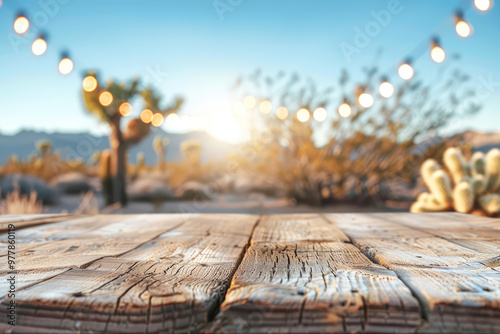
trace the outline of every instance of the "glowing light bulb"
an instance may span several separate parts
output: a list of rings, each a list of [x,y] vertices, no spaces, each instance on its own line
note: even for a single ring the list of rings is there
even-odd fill
[[[26,17],[22,16],[19,16],[14,22],[14,31],[18,34],[22,34],[28,31],[30,25],[29,21]]]
[[[152,111],[148,109],[144,109],[141,113],[140,115],[140,119],[145,123],[149,123],[151,122],[153,117],[153,113]]]
[[[387,98],[391,97],[392,96],[394,92],[394,88],[392,84],[387,81],[383,81],[380,85],[379,88],[379,92],[382,97]]]
[[[491,6],[491,1],[489,0],[475,0],[474,3],[477,9],[481,11],[487,11]]]
[[[94,91],[97,87],[97,81],[95,77],[93,76],[88,76],[86,77],[85,77],[82,83],[83,89],[88,92],[90,92]]]
[[[471,32],[471,28],[469,24],[461,19],[460,18],[457,22],[456,27],[456,31],[458,35],[464,38],[470,36]]]
[[[303,123],[308,121],[310,117],[310,113],[307,109],[303,108],[297,112],[297,118],[300,122],[304,122]]]
[[[399,75],[402,79],[407,80],[411,79],[413,77],[414,71],[412,67],[407,63],[404,63],[399,67],[398,72]]]
[[[359,97],[358,100],[361,106],[365,108],[367,108],[371,107],[374,103],[374,99],[371,94],[366,93],[362,93]]]
[[[320,107],[316,109],[313,114],[314,119],[319,122],[323,122],[327,118],[327,114],[326,110],[322,107]]]
[[[131,113],[132,109],[132,108],[131,104],[127,102],[123,102],[119,107],[119,113],[123,116],[127,116]]]
[[[244,105],[247,109],[253,109],[255,107],[256,103],[256,101],[254,97],[252,96],[247,96],[243,99],[243,103]]]
[[[437,63],[442,63],[445,59],[446,55],[444,51],[440,46],[436,45],[432,48],[431,53],[431,59]]]
[[[102,106],[110,106],[113,101],[113,96],[110,92],[106,91],[104,91],[100,93],[99,97],[99,101]]]
[[[156,127],[158,127],[163,123],[164,119],[163,115],[159,113],[155,113],[152,117],[151,120],[151,124]]]
[[[66,57],[65,56],[60,62],[58,67],[61,74],[66,75],[70,73],[73,69],[74,66],[72,60]]]
[[[270,101],[264,100],[259,105],[260,110],[263,114],[267,114],[271,112],[272,110],[272,103]]]
[[[345,102],[339,106],[338,111],[340,115],[341,116],[345,118],[350,116],[351,114],[351,107]]]
[[[175,122],[179,120],[180,118],[176,113],[172,113],[168,115],[166,119],[167,122]]]
[[[47,49],[47,45],[46,41],[42,38],[40,37],[33,42],[32,46],[32,50],[33,54],[38,56],[44,54]]]
[[[276,110],[276,117],[281,120],[283,120],[287,118],[289,114],[288,109],[286,107],[282,106]]]

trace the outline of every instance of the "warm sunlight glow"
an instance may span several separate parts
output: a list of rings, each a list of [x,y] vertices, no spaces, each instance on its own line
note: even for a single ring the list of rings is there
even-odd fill
[[[235,113],[240,114],[244,114],[246,110],[245,106],[242,101],[237,101],[234,105],[234,109]]]
[[[399,67],[398,72],[399,75],[402,79],[407,80],[411,79],[413,77],[414,71],[412,67],[407,63],[404,63]]]
[[[359,97],[358,101],[362,107],[367,108],[371,107],[374,103],[374,99],[371,94],[366,93],[362,93]]]
[[[90,92],[94,91],[97,87],[97,81],[95,77],[93,76],[88,76],[84,78],[82,85],[84,90],[88,92]]]
[[[29,30],[29,26],[30,24],[28,19],[27,18],[23,16],[20,16],[15,20],[14,25],[14,29],[17,34],[22,34]]]
[[[307,109],[303,108],[297,112],[297,119],[301,122],[306,122],[308,121],[310,117],[310,113]]]
[[[73,69],[73,63],[71,59],[67,58],[64,58],[60,61],[59,66],[59,72],[64,75],[69,74]]]
[[[123,116],[127,116],[131,113],[132,109],[131,103],[125,102],[119,106],[119,113]]]
[[[32,50],[33,54],[38,56],[44,54],[47,49],[47,45],[46,41],[42,38],[39,38],[35,40],[32,45]]]
[[[113,101],[113,97],[111,93],[107,91],[103,91],[99,96],[99,101],[102,106],[110,106]]]
[[[263,114],[267,114],[271,112],[272,110],[272,103],[270,101],[264,100],[259,105],[260,110]]]
[[[464,38],[470,36],[471,32],[471,28],[469,24],[462,20],[458,20],[457,24],[456,25],[456,31],[458,35]]]
[[[283,106],[280,106],[276,111],[276,117],[281,120],[285,120],[288,117],[289,113],[287,108]]]
[[[141,112],[140,117],[141,121],[143,121],[145,123],[150,123],[152,120],[153,116],[153,112],[151,110],[147,109],[146,109]]]
[[[166,119],[166,122],[175,122],[179,120],[180,118],[176,113],[172,113],[168,115]]]
[[[327,117],[327,113],[325,109],[321,107],[319,107],[314,111],[313,116],[316,121],[321,122],[325,121]]]
[[[443,49],[437,45],[433,47],[431,51],[431,59],[437,63],[442,63],[445,59],[445,53]]]
[[[391,97],[392,96],[394,92],[394,88],[392,84],[387,81],[383,81],[379,87],[379,92],[382,97],[387,98]]]
[[[253,109],[255,107],[256,103],[256,101],[254,97],[252,96],[247,96],[243,99],[243,103],[245,107],[245,108],[249,109]]]
[[[158,127],[162,125],[164,121],[164,118],[162,114],[160,113],[156,113],[152,116],[151,120],[151,124],[156,127]]]
[[[490,8],[491,4],[490,0],[475,0],[474,3],[477,9],[478,9],[481,11],[486,11]]]
[[[351,109],[349,105],[350,104],[344,103],[339,106],[338,111],[340,115],[341,116],[345,118],[350,116],[351,114]]]
[[[237,143],[242,140],[242,136],[243,130],[241,125],[231,112],[217,111],[213,116],[206,131],[216,138],[230,143]]]

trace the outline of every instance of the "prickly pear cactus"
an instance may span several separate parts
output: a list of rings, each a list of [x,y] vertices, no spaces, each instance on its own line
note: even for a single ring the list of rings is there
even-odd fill
[[[455,211],[463,213],[470,213],[487,216],[500,216],[500,150],[495,148],[489,151],[486,155],[481,152],[474,153],[468,162],[458,148],[449,148],[444,152],[443,161],[446,168],[442,168],[434,159],[428,159],[421,165],[421,175],[430,192],[425,192],[419,195],[416,202],[410,208],[410,212],[422,212]]]

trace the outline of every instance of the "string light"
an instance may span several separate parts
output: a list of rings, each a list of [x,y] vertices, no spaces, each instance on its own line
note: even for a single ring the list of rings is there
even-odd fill
[[[301,108],[297,113],[297,118],[300,122],[304,123],[308,121],[310,117],[310,111],[305,108]]]
[[[172,113],[168,115],[166,119],[167,122],[174,122],[179,120],[180,118],[176,113]]]
[[[256,103],[256,101],[254,97],[249,95],[244,98],[243,101],[244,106],[248,109],[253,109],[255,107]]]
[[[145,109],[141,112],[140,117],[141,121],[143,121],[145,123],[149,123],[151,122],[153,117],[153,113],[152,111],[148,109]]]
[[[374,104],[374,100],[373,96],[368,93],[363,93],[359,96],[358,100],[361,106],[365,108],[369,108],[370,107]]]
[[[442,63],[445,59],[446,55],[443,49],[440,47],[437,39],[432,40],[431,59],[437,63]]]
[[[123,102],[119,107],[119,113],[123,116],[127,116],[131,113],[132,109],[132,108],[131,104],[127,102]]]
[[[346,100],[344,100],[344,102],[339,106],[338,111],[339,115],[342,117],[346,118],[350,116],[351,114],[351,108],[349,104],[348,104]]]
[[[319,122],[323,122],[327,118],[327,114],[326,110],[322,107],[318,107],[313,113],[313,116],[315,120]]]
[[[475,7],[479,10],[482,11],[487,11],[491,6],[491,1],[489,0],[475,0],[474,3]]]
[[[392,84],[387,81],[387,79],[383,78],[381,83],[379,87],[379,92],[382,97],[387,98],[391,97],[392,96],[394,92],[394,88]]]
[[[412,78],[414,74],[414,71],[408,61],[399,66],[398,73],[401,78],[405,80],[408,80]]]
[[[113,96],[110,92],[106,91],[104,91],[100,93],[99,97],[99,101],[101,105],[106,107],[107,106],[111,105],[111,104],[113,101]]]
[[[464,38],[470,36],[472,30],[470,24],[464,21],[463,16],[461,13],[457,13],[455,17],[456,17],[456,24],[455,29],[458,35]]]
[[[85,77],[82,83],[83,89],[88,92],[90,92],[94,91],[97,87],[98,84],[96,78],[93,76],[88,76],[86,77]]]
[[[270,101],[264,100],[259,105],[260,110],[263,114],[267,114],[271,112],[272,108],[272,103]]]
[[[289,113],[287,108],[283,106],[280,106],[276,111],[276,117],[281,120],[285,120],[288,117]]]
[[[47,44],[45,40],[41,35],[40,37],[35,40],[32,45],[32,51],[34,55],[38,56],[42,55],[46,52],[47,48]]]
[[[156,127],[158,127],[163,123],[164,119],[163,115],[159,113],[155,113],[152,117],[151,120],[151,124]]]
[[[74,66],[72,60],[68,57],[67,53],[63,53],[62,58],[60,62],[58,67],[61,74],[66,75],[70,73],[73,69]]]
[[[14,22],[14,31],[18,34],[23,34],[28,31],[30,25],[29,21],[25,16],[21,15],[19,15]]]

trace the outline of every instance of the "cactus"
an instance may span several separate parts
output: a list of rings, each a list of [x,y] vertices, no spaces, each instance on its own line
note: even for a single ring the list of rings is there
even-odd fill
[[[410,208],[410,212],[430,212],[454,210],[458,212],[489,216],[500,215],[500,196],[499,192],[500,180],[500,150],[494,148],[485,155],[479,152],[474,153],[468,163],[458,148],[448,148],[444,154],[443,161],[446,168],[453,180],[454,187],[452,187],[448,173],[434,160],[430,159],[425,161],[421,167],[422,178],[430,191],[420,194]]]
[[[113,191],[113,181],[111,173],[111,154],[109,150],[104,150],[100,155],[99,178],[100,176],[102,186],[102,190],[103,196],[107,205],[113,204],[113,199],[112,195]]]
[[[137,171],[139,172],[143,170],[145,166],[145,156],[143,152],[138,152],[136,157],[137,161]]]
[[[169,140],[167,138],[163,138],[159,136],[155,137],[155,138],[153,142],[153,147],[156,152],[158,156],[157,168],[161,171],[164,171],[165,167],[165,156],[167,148],[169,144]]]
[[[38,149],[40,153],[40,157],[43,161],[44,160],[49,156],[52,146],[52,144],[50,140],[38,140],[35,145]]]

